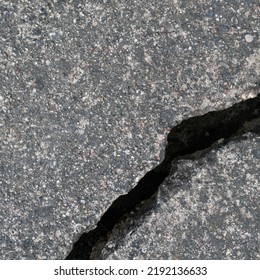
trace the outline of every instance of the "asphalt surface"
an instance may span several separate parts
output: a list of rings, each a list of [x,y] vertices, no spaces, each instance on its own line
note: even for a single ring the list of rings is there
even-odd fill
[[[166,136],[170,128],[185,118],[228,107],[236,102],[254,96],[253,92],[247,89],[260,78],[259,27],[259,5],[258,1],[117,1],[3,1],[0,4],[0,161],[0,259],[63,259],[81,233],[95,227],[98,220],[114,199],[130,190],[144,174],[159,163],[165,146]],[[123,258],[132,258],[131,254],[126,253]],[[250,256],[242,251],[241,258]],[[248,196],[249,207],[253,203]],[[183,253],[187,250],[183,242]],[[174,257],[169,253],[164,257]],[[192,254],[184,258],[193,258]],[[215,174],[211,174],[213,182]]]
[[[248,134],[240,137],[223,147],[212,150],[202,158],[194,160],[181,160],[172,170],[170,175],[160,187],[157,197],[145,209],[145,215],[133,214],[117,226],[99,257],[103,259],[215,259],[260,259],[259,242],[259,211],[260,145],[260,135]]]

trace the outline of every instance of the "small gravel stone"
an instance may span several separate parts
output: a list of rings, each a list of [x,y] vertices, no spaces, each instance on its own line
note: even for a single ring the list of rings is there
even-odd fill
[[[253,41],[254,37],[252,35],[248,34],[246,34],[245,37],[246,42],[250,43],[251,42]]]

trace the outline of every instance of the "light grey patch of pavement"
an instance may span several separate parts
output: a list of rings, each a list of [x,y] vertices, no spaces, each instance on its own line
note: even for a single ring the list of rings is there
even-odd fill
[[[86,1],[10,1],[2,0],[0,4],[0,163],[0,250],[2,259],[63,259],[71,249],[73,243],[81,233],[95,227],[97,221],[114,199],[130,190],[145,173],[160,162],[165,144],[165,138],[170,128],[183,119],[212,110],[222,109],[253,94],[242,90],[260,78],[258,1],[201,1]]]
[[[204,157],[198,160],[181,160],[171,173],[164,183],[160,186],[156,202],[153,208],[137,220],[132,220],[124,230],[118,226],[114,231],[101,255],[105,259],[244,259],[259,259],[260,255],[259,217],[260,155],[260,135],[248,134],[235,141],[230,142],[227,146],[213,150]]]

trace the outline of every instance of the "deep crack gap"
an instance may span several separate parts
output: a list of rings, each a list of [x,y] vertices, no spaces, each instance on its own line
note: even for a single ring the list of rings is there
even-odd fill
[[[203,150],[207,152],[218,143],[225,144],[234,137],[250,132],[260,133],[260,92],[257,97],[242,101],[226,109],[218,111],[213,111],[200,116],[196,116],[183,121],[175,127],[173,127],[167,137],[168,143],[165,150],[165,158],[159,165],[145,174],[134,188],[124,195],[119,196],[111,205],[103,215],[97,224],[95,229],[81,235],[77,242],[73,246],[73,248],[66,258],[68,260],[86,260],[90,258],[93,248],[98,244],[99,240],[104,239],[108,234],[121,219],[124,215],[128,213],[144,200],[149,199],[153,194],[157,192],[159,187],[169,174],[172,162],[179,159]]]

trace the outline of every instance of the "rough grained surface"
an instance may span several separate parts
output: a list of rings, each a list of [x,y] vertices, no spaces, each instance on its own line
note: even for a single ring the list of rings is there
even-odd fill
[[[259,78],[259,46],[258,39],[259,21],[257,17],[259,10],[258,1],[169,1],[133,1],[129,0],[113,1],[50,1],[34,0],[15,1],[1,0],[0,5],[0,203],[0,259],[63,259],[70,250],[72,244],[82,232],[93,228],[104,212],[115,198],[131,189],[146,172],[159,163],[164,147],[166,134],[176,123],[188,117],[227,107],[236,102],[251,96],[251,92],[241,90]]]
[[[152,209],[136,221],[132,220],[127,223],[127,227],[119,227],[114,232],[102,253],[102,258],[115,259],[260,259],[259,244],[259,220],[260,156],[260,136],[249,134],[231,142],[224,147],[213,150],[203,158],[195,161],[183,160],[179,162],[177,171],[173,172],[160,187],[157,200]]]
[[[118,197],[109,207],[98,222],[95,229],[83,234],[73,246],[72,250],[65,259],[88,259],[94,254],[93,249],[100,246],[100,240],[106,238],[108,233],[119,223],[124,216],[129,215],[131,211],[141,203],[146,204],[145,200],[150,199],[158,190],[160,186],[169,174],[173,163],[178,166],[178,160],[190,157],[200,158],[214,147],[225,144],[232,139],[248,132],[255,132],[259,129],[260,121],[260,94],[256,97],[243,101],[223,110],[210,112],[201,116],[190,118],[173,127],[167,137],[168,141],[165,151],[165,158],[159,165],[145,174],[134,188],[127,193]]]

